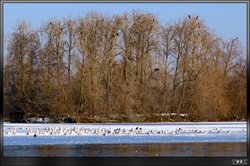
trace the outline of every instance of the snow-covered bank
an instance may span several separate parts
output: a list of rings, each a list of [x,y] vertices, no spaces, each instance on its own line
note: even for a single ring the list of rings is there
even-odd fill
[[[162,143],[185,142],[247,142],[247,122],[179,122],[177,123],[131,123],[109,124],[97,124],[99,123],[91,124],[22,124],[4,123],[4,145],[30,145],[53,144],[95,144],[104,143],[108,144],[119,143]]]

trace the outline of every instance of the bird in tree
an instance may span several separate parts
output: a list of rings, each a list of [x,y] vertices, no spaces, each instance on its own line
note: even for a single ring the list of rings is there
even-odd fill
[[[196,16],[196,20],[198,20],[199,16]]]
[[[192,16],[188,15],[189,19],[191,19],[191,17]]]
[[[160,68],[155,68],[154,71],[158,71],[159,69]]]

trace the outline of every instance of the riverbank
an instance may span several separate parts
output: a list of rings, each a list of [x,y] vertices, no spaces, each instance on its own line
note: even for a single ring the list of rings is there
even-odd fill
[[[172,143],[203,142],[247,142],[247,122],[178,122],[174,123],[168,122],[170,123],[121,123],[117,124],[109,123],[105,124],[99,123],[77,124],[22,124],[4,123],[3,130],[4,128],[4,145],[48,145],[71,144],[119,144],[126,143],[130,144],[147,143]]]

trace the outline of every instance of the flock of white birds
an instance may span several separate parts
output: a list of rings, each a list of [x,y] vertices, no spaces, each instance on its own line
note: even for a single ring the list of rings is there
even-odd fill
[[[139,126],[130,128],[121,128],[123,127],[116,128],[94,127],[96,128],[80,127],[75,126],[69,127],[31,127],[25,126],[19,127],[15,126],[17,127],[4,127],[4,135],[7,136],[35,136],[33,137],[42,136],[83,136],[87,135],[106,136],[113,136],[117,135],[121,136],[126,135],[130,136],[137,135],[163,135],[184,134],[210,134],[221,133],[225,134],[231,132],[231,129],[224,129],[216,127],[208,129],[190,128],[183,128],[179,127],[175,128],[165,129],[159,128],[161,129],[156,129],[144,128]]]

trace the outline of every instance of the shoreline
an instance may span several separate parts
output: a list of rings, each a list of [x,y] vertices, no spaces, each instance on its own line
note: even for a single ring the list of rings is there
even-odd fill
[[[247,122],[211,122],[195,123],[197,122],[187,123],[183,122],[181,123],[155,123],[147,124],[143,123],[131,124],[18,124],[4,123],[3,127],[4,131],[4,145],[46,145],[53,144],[51,145],[68,144],[116,144],[129,143],[133,144],[144,143],[177,143],[200,142],[247,142]]]

